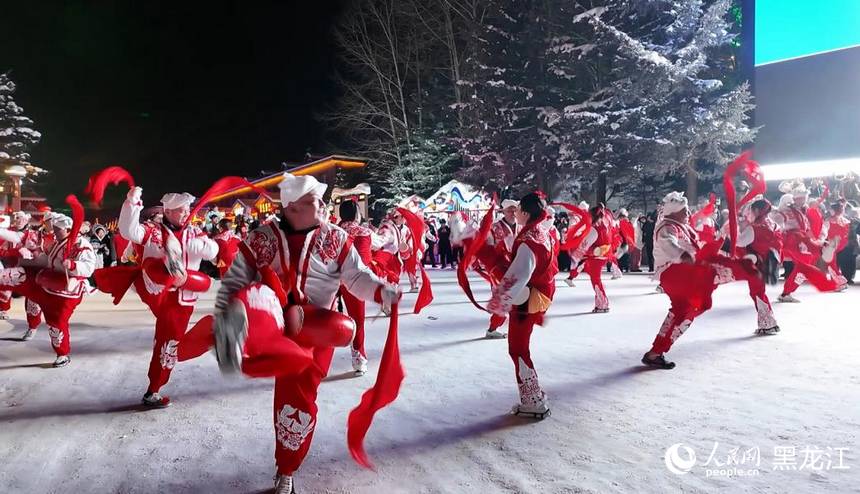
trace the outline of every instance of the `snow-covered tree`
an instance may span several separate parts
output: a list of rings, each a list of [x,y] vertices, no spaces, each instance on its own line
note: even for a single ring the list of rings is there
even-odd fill
[[[554,126],[559,120],[559,113],[545,103],[554,91],[545,67],[546,41],[552,15],[549,2],[533,0],[489,0],[476,39],[476,48],[466,60],[460,83],[466,96],[462,111],[467,129],[461,142],[465,166],[460,175],[466,180],[477,180],[493,189],[512,188],[514,195],[538,188],[551,191],[558,182],[557,157],[560,141]]]
[[[643,171],[657,178],[685,174],[690,177],[688,192],[695,197],[697,172],[704,165],[721,166],[744,144],[752,141],[756,131],[745,124],[752,106],[748,85],[744,83],[732,87],[723,82],[727,69],[723,63],[735,35],[730,32],[729,0],[618,0],[594,3],[574,14],[572,35],[553,39],[550,50],[554,57],[550,68],[557,77],[568,80],[575,86],[570,103],[563,107],[565,133],[562,160],[585,173],[602,171],[612,181],[639,180]]]
[[[452,166],[459,158],[459,154],[449,146],[443,143],[438,136],[422,131],[413,134],[410,145],[403,143],[400,149],[404,157],[403,166],[392,168],[382,184],[385,188],[385,193],[379,200],[386,204],[393,205],[414,194],[427,198],[450,180],[452,172]]]
[[[523,163],[517,162],[516,148],[519,134],[530,126],[529,113],[532,109],[533,88],[528,85],[525,76],[524,48],[527,19],[527,11],[518,0],[490,0],[487,5],[486,13],[476,35],[476,46],[466,59],[462,78],[457,82],[466,96],[462,109],[466,127],[460,144],[462,148],[465,166],[460,175],[488,184],[492,187],[502,188],[524,172]]]
[[[7,165],[20,165],[25,166],[30,164],[30,158],[29,149],[40,141],[42,135],[33,128],[34,122],[24,114],[23,108],[16,103],[13,96],[17,87],[6,72],[0,75],[0,163]]]

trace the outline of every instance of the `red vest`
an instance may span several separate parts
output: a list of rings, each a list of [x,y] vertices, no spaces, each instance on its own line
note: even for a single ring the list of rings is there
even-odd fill
[[[515,254],[521,244],[526,244],[532,251],[536,259],[536,266],[527,285],[534,288],[550,299],[554,297],[555,287],[555,277],[558,272],[558,267],[553,238],[548,228],[539,223],[533,223],[524,227],[514,241],[513,250]]]
[[[369,266],[372,263],[371,236],[372,231],[368,228],[360,225],[355,222],[342,222],[339,226],[344,229],[353,241],[353,245],[356,249],[360,257],[365,264]]]

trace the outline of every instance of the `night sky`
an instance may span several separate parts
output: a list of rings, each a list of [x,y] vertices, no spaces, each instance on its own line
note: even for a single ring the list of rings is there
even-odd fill
[[[12,70],[12,78],[18,85],[16,99],[44,137],[32,151],[32,163],[52,171],[43,181],[43,190],[55,205],[67,192],[81,192],[91,172],[114,163],[128,168],[143,188],[145,203],[154,205],[165,191],[187,191],[199,196],[215,179],[225,175],[255,176],[262,171],[276,171],[283,161],[302,161],[307,150],[317,154],[329,151],[323,143],[321,127],[313,121],[313,112],[322,110],[335,98],[331,82],[334,48],[328,34],[342,3],[335,0],[209,3],[189,6],[186,2],[77,0],[61,2],[5,2],[0,27],[0,70]]]

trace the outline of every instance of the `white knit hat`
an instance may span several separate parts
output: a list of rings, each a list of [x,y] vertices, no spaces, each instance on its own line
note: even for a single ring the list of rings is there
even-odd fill
[[[286,206],[291,203],[310,193],[321,199],[327,189],[327,185],[318,181],[316,178],[310,175],[297,176],[285,172],[283,180],[279,183],[280,195],[280,199],[283,206]]]
[[[162,197],[161,202],[164,209],[179,209],[194,202],[196,196],[186,193],[167,193]]]

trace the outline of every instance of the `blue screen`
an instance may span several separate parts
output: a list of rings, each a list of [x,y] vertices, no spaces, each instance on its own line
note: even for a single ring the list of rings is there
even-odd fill
[[[755,65],[762,65],[860,45],[860,0],[755,0]]]

